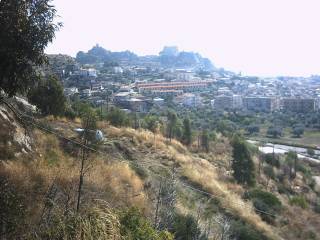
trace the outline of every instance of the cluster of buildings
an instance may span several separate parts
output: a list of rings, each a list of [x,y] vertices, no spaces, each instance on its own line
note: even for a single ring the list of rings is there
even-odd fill
[[[92,66],[77,66],[69,67],[67,74],[63,69],[65,90],[65,95],[69,97],[76,95],[98,106],[107,102],[121,108],[136,112],[148,112],[153,106],[164,107],[169,99],[174,104],[192,108],[208,105],[218,111],[235,111],[269,112],[280,111],[306,113],[317,111],[320,105],[320,77],[300,78],[283,77],[271,78],[245,77],[233,73],[216,71],[204,76],[193,69],[186,69],[162,68],[157,65],[150,65],[147,55],[140,61],[141,65],[133,66],[129,64],[111,65],[107,67],[103,64]]]
[[[186,92],[199,92],[206,89],[207,88],[215,81],[211,80],[192,80],[190,81],[169,81],[147,82],[140,82],[136,83],[136,88],[138,89],[139,93],[154,96],[166,96],[171,95],[175,96],[180,95]]]
[[[270,96],[249,96],[233,95],[229,96],[225,95],[220,95],[211,101],[212,106],[217,109],[224,110],[231,110],[242,109],[255,112],[266,112],[281,111],[288,112],[305,113],[312,112],[316,111],[316,99],[312,98],[308,98],[294,97],[287,98]]]

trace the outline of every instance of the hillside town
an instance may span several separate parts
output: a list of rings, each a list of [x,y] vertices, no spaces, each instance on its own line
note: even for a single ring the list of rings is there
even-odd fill
[[[124,52],[121,57],[117,57],[116,60],[100,60],[90,63],[91,60],[80,58],[78,54],[76,59],[62,55],[49,56],[55,73],[63,80],[65,95],[69,97],[78,97],[91,103],[96,106],[107,105],[111,104],[127,111],[140,112],[147,112],[154,106],[165,106],[169,100],[176,104],[191,108],[204,107],[209,107],[219,111],[229,111],[272,112],[277,111],[301,113],[315,112],[319,110],[320,90],[320,76],[300,77],[271,77],[267,78],[242,75],[215,68],[211,63],[209,68],[200,64],[195,53],[190,54],[191,61],[179,66],[164,64],[155,60],[155,56],[138,57],[131,52]],[[165,47],[160,53],[159,57],[174,58],[179,52],[177,47]],[[91,51],[99,55],[98,51],[107,51],[97,45]]]

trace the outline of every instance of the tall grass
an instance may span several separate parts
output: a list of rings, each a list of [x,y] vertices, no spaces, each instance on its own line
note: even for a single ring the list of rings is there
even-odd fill
[[[68,240],[121,240],[120,227],[120,223],[117,214],[110,208],[106,202],[101,201],[93,207],[89,209],[84,213],[81,214],[73,213],[66,216],[61,212],[54,212],[51,222],[41,226],[29,235],[28,240],[35,240],[46,239],[57,240],[61,239]]]
[[[181,167],[181,174],[191,181],[199,186],[204,190],[214,195],[219,197],[222,206],[227,210],[238,216],[253,226],[258,230],[267,236],[272,239],[280,239],[278,233],[270,226],[263,221],[258,214],[256,214],[251,203],[245,202],[236,191],[243,191],[240,186],[233,184],[223,182],[219,177],[217,169],[207,160],[193,156],[182,144],[174,140],[170,143],[167,139],[160,135],[153,136],[155,135],[149,131],[143,130],[136,131],[129,128],[122,128],[108,127],[106,130],[110,137],[128,137],[135,138],[140,142],[144,144],[147,142],[157,147],[157,149],[165,152],[168,156],[176,161]]]

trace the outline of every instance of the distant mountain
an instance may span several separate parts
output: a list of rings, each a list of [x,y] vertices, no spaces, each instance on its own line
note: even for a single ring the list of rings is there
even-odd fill
[[[162,51],[158,55],[148,56],[139,56],[134,53],[129,51],[115,52],[110,51],[103,48],[98,45],[96,45],[86,53],[82,51],[78,52],[76,57],[76,61],[82,64],[91,64],[105,62],[117,62],[121,64],[126,63],[126,64],[141,65],[141,64],[148,65],[156,65],[168,68],[182,68],[198,70],[201,69],[208,71],[212,71],[216,69],[212,62],[207,58],[203,58],[199,53],[189,52],[184,51],[180,52],[176,46],[165,46]]]
[[[199,53],[189,52],[184,52],[186,51],[179,52],[177,47],[164,47],[163,52],[162,50],[159,54],[159,59],[162,65],[166,67],[173,67],[188,68],[192,68],[208,70],[210,71],[215,70],[215,68],[211,61],[207,58],[203,58]]]
[[[116,52],[112,52],[103,48],[98,45],[96,45],[86,53],[82,51],[78,52],[76,58],[77,62],[81,63],[82,64],[90,64],[102,62],[120,62],[124,61],[129,62],[133,62],[138,60],[138,56],[135,54],[129,51]]]

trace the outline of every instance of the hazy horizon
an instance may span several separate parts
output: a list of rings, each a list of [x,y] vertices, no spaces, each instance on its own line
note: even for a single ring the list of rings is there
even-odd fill
[[[179,0],[164,0],[160,1],[142,0],[131,1],[127,0],[109,0],[105,1],[93,0],[89,2],[82,0],[54,0],[53,2],[60,16],[59,21],[63,22],[64,26],[57,34],[53,42],[47,49],[46,53],[60,53],[75,56],[78,51],[87,51],[97,43],[108,50],[115,51],[129,50],[139,55],[153,55],[158,54],[164,46],[178,46],[180,50],[199,52],[203,56],[209,58],[215,66],[247,75],[268,76],[308,76],[314,74],[320,74],[320,62],[318,58],[320,54],[320,34],[317,30],[320,17],[317,13],[320,3],[315,0],[300,1],[296,0],[260,0],[191,0],[187,1]]]

